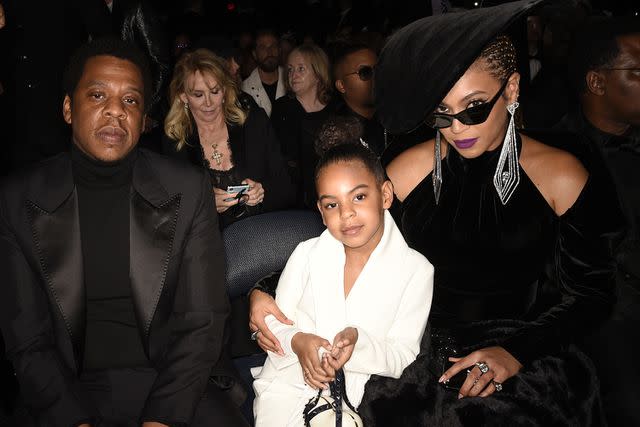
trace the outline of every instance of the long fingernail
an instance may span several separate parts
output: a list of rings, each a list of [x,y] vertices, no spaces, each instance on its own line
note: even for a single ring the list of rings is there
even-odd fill
[[[460,399],[464,397],[463,395],[459,393],[458,395],[458,399]]]
[[[445,375],[443,375],[439,378],[438,382],[441,383],[446,379]]]

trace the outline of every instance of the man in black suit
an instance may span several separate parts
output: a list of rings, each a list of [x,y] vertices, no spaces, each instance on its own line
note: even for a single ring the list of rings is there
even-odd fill
[[[584,349],[593,360],[600,379],[604,410],[610,425],[640,425],[640,415],[634,406],[640,400],[640,392],[637,387],[640,376],[640,366],[637,362],[640,355],[640,228],[640,23],[637,18],[602,18],[590,18],[578,36],[569,61],[571,78],[580,101],[579,106],[564,117],[557,127],[581,135],[589,148],[599,154],[615,183],[617,193],[627,221],[628,233],[616,256],[618,274],[616,278],[617,301],[610,319],[591,336],[585,338]]]
[[[224,281],[224,256],[208,175],[136,147],[145,119],[145,103],[151,89],[148,67],[141,53],[118,39],[97,39],[78,50],[65,75],[64,120],[72,126],[72,153],[62,153],[8,179],[0,186],[0,269],[4,275],[0,293],[0,322],[9,357],[15,368],[23,402],[29,413],[12,425],[61,426],[246,426],[237,409],[210,379],[210,374],[225,375],[215,368],[221,357],[224,325],[229,310]]]

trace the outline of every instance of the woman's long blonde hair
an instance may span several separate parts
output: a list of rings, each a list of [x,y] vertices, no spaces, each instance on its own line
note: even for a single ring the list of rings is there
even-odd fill
[[[175,65],[173,77],[169,89],[170,109],[165,120],[164,129],[167,136],[178,142],[175,150],[179,151],[187,143],[187,139],[194,132],[194,122],[190,112],[180,98],[181,93],[186,93],[191,89],[187,87],[187,79],[197,71],[204,75],[210,75],[217,81],[224,93],[223,104],[223,111],[225,123],[232,125],[243,125],[248,115],[242,108],[238,100],[239,89],[229,72],[227,62],[206,49],[198,49],[192,52],[185,53]]]

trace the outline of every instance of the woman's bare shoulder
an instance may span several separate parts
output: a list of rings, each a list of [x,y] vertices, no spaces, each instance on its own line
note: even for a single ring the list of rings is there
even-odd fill
[[[434,140],[430,140],[411,147],[398,155],[394,160],[389,163],[386,170],[388,175],[394,186],[394,192],[399,200],[403,201],[411,192],[432,170],[433,166]]]
[[[583,165],[575,156],[568,152],[545,144],[529,137],[522,136],[523,145],[520,163],[527,174],[557,215],[561,215],[569,209],[576,201],[587,181],[589,174]]]

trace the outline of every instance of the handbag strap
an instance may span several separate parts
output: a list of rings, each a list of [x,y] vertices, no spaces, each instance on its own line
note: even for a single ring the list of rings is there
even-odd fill
[[[303,412],[305,427],[310,427],[310,421],[317,415],[322,412],[329,410],[335,410],[336,427],[342,427],[342,415],[343,417],[342,405],[343,401],[353,412],[357,412],[349,400],[346,392],[344,371],[341,369],[336,372],[336,377],[334,381],[329,384],[330,392],[333,402],[316,407],[321,398],[322,389],[319,390],[317,395],[314,397],[306,404]]]
[[[344,374],[343,369],[340,369],[336,374],[336,380],[339,381],[340,387],[340,395],[341,395],[344,402],[350,410],[357,413],[356,409],[354,407],[349,400],[346,391],[346,382]]]

